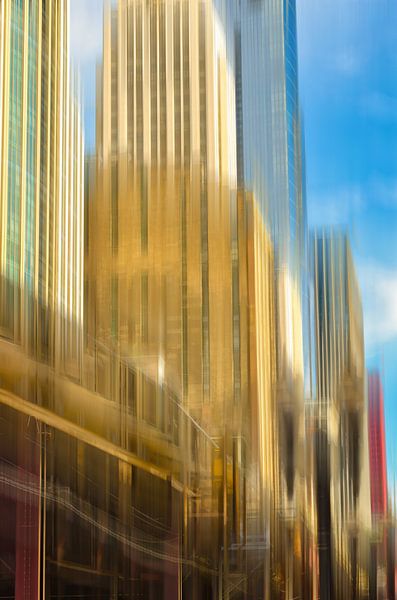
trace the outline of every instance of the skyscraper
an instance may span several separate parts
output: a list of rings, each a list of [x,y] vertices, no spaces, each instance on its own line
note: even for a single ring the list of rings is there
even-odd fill
[[[81,375],[82,353],[83,270],[83,138],[76,84],[69,65],[69,0],[42,1],[0,0],[0,344],[3,357],[1,419],[3,424],[0,456],[2,513],[0,538],[2,546],[2,575],[0,579],[0,594],[32,600],[44,596],[42,575],[45,571],[45,542],[41,525],[46,513],[39,500],[41,492],[42,424],[17,410],[25,404],[33,415],[38,405],[51,405],[53,387],[48,384],[51,373],[66,374],[79,381]],[[11,398],[17,411],[11,413],[4,405],[4,396]],[[36,359],[46,374],[40,382]]]
[[[360,585],[358,565],[360,561],[365,565],[365,557],[361,557],[358,550],[359,544],[354,527],[348,527],[360,521],[359,508],[360,488],[368,484],[362,477],[363,468],[362,449],[364,444],[362,422],[365,409],[364,380],[365,375],[363,329],[361,301],[349,242],[346,234],[332,230],[314,232],[311,246],[314,283],[316,344],[315,348],[317,397],[316,401],[317,423],[315,450],[317,469],[316,475],[320,597],[326,599],[337,597],[347,597],[348,593],[356,594]]]
[[[277,351],[277,400],[281,427],[282,479],[289,500],[293,501],[301,454],[303,425],[303,398],[311,396],[309,338],[309,284],[308,279],[304,160],[298,82],[296,0],[242,1],[235,6],[235,17],[233,61],[236,81],[237,170],[239,184],[253,190],[270,230],[275,251],[275,270]]]
[[[101,95],[97,115],[97,149],[105,160],[117,153],[128,154],[128,160],[135,165],[173,165],[179,167],[201,164],[207,178],[223,180],[233,186],[236,176],[236,163],[234,75],[229,65],[226,33],[218,17],[212,0],[199,1],[145,2],[141,0],[119,0],[116,7],[106,9],[104,33],[104,57],[101,82],[97,93]]]
[[[83,308],[83,137],[76,81],[69,64],[69,2],[58,0],[52,2],[0,0],[0,148],[1,248],[0,267],[1,289],[1,334],[34,354],[78,378],[81,367],[82,338],[80,333]]]
[[[274,403],[275,347],[273,246],[262,213],[253,194],[237,189],[235,78],[229,55],[232,3],[194,0],[150,1],[122,0],[105,14],[104,59],[98,82],[96,182],[89,203],[89,223],[87,272],[90,315],[88,349],[99,368],[92,368],[95,390],[121,402],[122,377],[118,368],[112,370],[112,355],[119,352],[124,363],[138,366],[146,378],[171,387],[190,420],[182,451],[193,457],[186,480],[199,486],[201,517],[192,503],[188,510],[190,539],[187,552],[211,557],[219,571],[219,582],[210,582],[198,572],[183,576],[185,595],[200,598],[210,586],[214,595],[223,586],[225,598],[234,589],[253,596],[271,585],[270,541],[275,533],[276,507],[279,503],[277,422]],[[162,397],[142,384],[136,404],[159,438],[165,417]],[[197,424],[219,446],[212,448],[212,477],[200,469],[205,454],[197,441]],[[248,570],[263,561],[267,552],[267,570],[258,568],[254,577],[247,577]],[[272,564],[281,563],[281,549],[272,555]]]
[[[371,501],[371,510],[374,518],[385,518],[387,514],[387,508],[388,504],[387,495],[387,478],[386,455],[384,416],[383,392],[380,374],[375,371],[368,374],[368,424],[370,469]]]
[[[372,543],[372,550],[375,561],[375,565],[371,571],[372,586],[378,589],[378,597],[387,597],[387,589],[393,588],[395,575],[394,570],[394,564],[391,568],[390,561],[394,554],[395,535],[393,525],[387,521],[388,515],[388,505],[387,474],[383,393],[381,378],[379,371],[373,371],[368,374],[368,421],[367,425],[369,452],[369,467],[371,512],[373,529],[376,533],[376,538]]]
[[[308,293],[306,254],[306,224],[302,141],[298,86],[295,0],[228,2],[224,0],[187,1],[181,0],[165,3],[121,0],[116,10],[108,8],[105,20],[104,61],[98,89],[97,148],[104,161],[121,153],[126,157],[125,170],[131,165],[173,165],[186,167],[201,164],[203,199],[200,218],[207,219],[207,195],[205,189],[209,182],[221,181],[233,188],[236,182],[253,192],[270,232],[275,250],[275,274],[276,304],[278,397],[281,411],[284,481],[289,497],[293,496],[298,450],[303,429],[301,421],[304,377],[309,370]],[[115,161],[103,184],[113,193],[112,234],[117,239],[117,181],[121,171]],[[208,321],[206,238],[203,234],[203,321]],[[205,325],[203,342],[210,356]]]
[[[265,215],[271,224],[280,268],[286,265],[294,265],[303,259],[303,248],[305,237],[305,209],[301,122],[298,87],[296,0],[273,0],[269,2],[242,0],[236,33],[236,46],[237,66],[241,64],[241,71],[237,67],[237,86],[241,91],[241,102],[238,107],[240,128],[238,142],[241,147],[243,167],[240,172],[245,186],[253,189]]]

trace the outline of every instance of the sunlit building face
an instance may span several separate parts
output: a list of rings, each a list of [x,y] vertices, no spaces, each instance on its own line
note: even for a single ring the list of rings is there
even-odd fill
[[[246,211],[245,202],[236,195],[235,86],[233,67],[229,62],[230,5],[210,2],[122,2],[105,14],[105,42],[102,74],[98,80],[97,149],[100,160],[97,181],[90,204],[89,259],[87,270],[90,299],[96,306],[96,319],[89,324],[91,340],[101,336],[157,379],[159,374],[216,435],[221,435],[229,407],[242,407],[248,400],[250,382],[247,364],[246,293],[243,297],[245,260],[240,254],[248,235],[240,220]],[[257,302],[265,306],[259,320],[269,336],[274,325],[269,315],[273,307],[270,291]],[[271,245],[267,239],[266,245],[252,257],[253,263],[267,263]],[[255,227],[267,232],[254,199]],[[266,268],[261,274],[273,291],[272,271]],[[99,383],[101,393],[109,393],[109,382]],[[264,350],[267,360],[273,359],[270,342]],[[273,375],[269,366],[264,385],[268,385]]]
[[[276,252],[280,265],[300,263],[304,240],[305,206],[302,166],[302,148],[299,99],[298,92],[296,20],[295,0],[282,0],[260,1],[242,0],[238,22],[236,51],[241,68],[239,75],[241,81],[240,128],[238,142],[242,149],[243,168],[241,172],[246,187],[252,187],[271,225],[277,247]]]
[[[213,516],[219,511],[219,495],[226,484],[228,524],[222,531],[222,545],[239,544],[256,536],[263,541],[274,524],[268,516],[278,499],[278,457],[273,385],[275,376],[274,323],[274,267],[272,246],[261,211],[253,195],[236,190],[235,82],[233,64],[229,61],[230,3],[174,2],[123,2],[105,15],[104,63],[98,83],[97,139],[98,167],[90,198],[87,273],[91,321],[89,325],[89,352],[102,358],[94,376],[97,391],[121,403],[118,370],[113,371],[112,352],[120,352],[126,365],[135,365],[143,374],[142,381],[163,382],[174,390],[176,399],[218,446],[211,449],[212,471],[210,479],[200,466],[190,477],[200,483],[203,518],[191,542],[208,553]],[[140,418],[161,430],[163,403],[154,386],[141,385],[137,402]],[[186,452],[193,451],[195,464],[203,465],[204,451],[194,427],[185,434]]]
[[[68,62],[68,1],[43,2],[38,0],[27,2],[2,0],[0,4],[1,49],[0,74],[0,120],[1,134],[0,157],[1,233],[2,239],[0,264],[1,286],[1,320],[2,334],[54,364],[67,364],[74,376],[79,376],[82,357],[80,328],[82,323],[83,303],[83,141],[79,108],[75,99],[76,84]]]
[[[102,83],[97,91],[104,91],[98,107],[97,126],[97,146],[105,158],[118,153],[127,153],[132,164],[188,166],[201,163],[206,169],[209,176],[233,183],[236,173],[234,75],[228,61],[226,33],[221,21],[211,2],[175,0],[170,2],[146,2],[139,0],[125,0],[105,11],[104,52]]]

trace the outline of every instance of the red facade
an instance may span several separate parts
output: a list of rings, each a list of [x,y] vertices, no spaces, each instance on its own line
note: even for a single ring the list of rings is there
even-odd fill
[[[369,374],[368,379],[368,417],[369,439],[370,476],[371,490],[371,510],[373,516],[381,517],[386,515],[387,511],[387,482],[386,459],[385,436],[383,391],[379,373],[374,372]]]

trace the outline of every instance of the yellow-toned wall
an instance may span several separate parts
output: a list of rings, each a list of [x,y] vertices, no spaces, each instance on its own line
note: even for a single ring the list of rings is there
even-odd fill
[[[46,12],[41,1],[17,3],[12,0],[2,0],[0,7],[0,217],[1,239],[0,269],[1,285],[1,333],[41,359],[50,361],[59,369],[76,378],[81,374],[82,350],[84,217],[83,208],[83,136],[77,85],[69,64],[69,1],[57,0],[48,3]]]

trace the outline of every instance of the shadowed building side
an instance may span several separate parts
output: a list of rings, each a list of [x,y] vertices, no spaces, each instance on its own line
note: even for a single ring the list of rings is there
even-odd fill
[[[366,411],[364,381],[365,377],[363,333],[361,301],[348,240],[345,234],[331,229],[313,233],[312,252],[315,297],[317,420],[318,435],[317,454],[317,513],[319,546],[320,598],[345,597],[350,593],[355,599],[368,585],[367,580],[362,578],[360,567],[368,564],[366,553],[357,534],[358,528],[366,519],[365,503],[360,501],[361,476],[367,472],[362,447],[366,448],[362,424]]]

